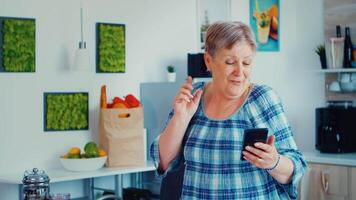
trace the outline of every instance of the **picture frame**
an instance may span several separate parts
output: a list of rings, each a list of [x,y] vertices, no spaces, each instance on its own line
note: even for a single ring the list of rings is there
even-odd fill
[[[44,132],[55,131],[62,131],[85,130],[89,130],[89,96],[88,92],[45,92],[43,96],[44,114]]]
[[[279,51],[280,47],[280,13],[280,7],[279,0],[271,0],[267,1],[263,0],[250,0],[250,7],[249,11],[250,19],[250,26],[255,36],[257,44],[257,51],[268,51],[272,52],[275,51]]]
[[[125,24],[103,23],[97,23],[96,26],[96,73],[125,73],[126,69],[125,68],[126,50],[125,52],[126,45]]]
[[[197,23],[198,25],[197,30],[198,34],[197,39],[198,43],[197,46],[198,52],[204,52],[205,48],[205,41],[206,31],[209,26],[213,23],[217,21],[231,21],[231,0],[196,0],[197,14]]]
[[[0,72],[21,73],[32,73],[36,71],[36,20],[32,18],[1,17],[0,18]],[[20,40],[16,38],[21,38]]]

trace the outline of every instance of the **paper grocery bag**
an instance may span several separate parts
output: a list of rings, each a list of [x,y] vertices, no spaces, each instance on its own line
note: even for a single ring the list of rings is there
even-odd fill
[[[106,165],[108,167],[123,167],[144,166],[145,162],[145,151],[143,127],[143,107],[139,107],[135,108],[128,108],[130,109],[123,108],[101,109],[100,113],[99,136],[100,144],[100,148],[104,149],[108,154],[108,159]]]

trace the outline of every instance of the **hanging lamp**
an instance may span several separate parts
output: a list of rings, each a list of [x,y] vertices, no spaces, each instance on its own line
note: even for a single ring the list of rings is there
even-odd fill
[[[74,70],[83,71],[89,70],[90,66],[89,57],[89,53],[86,47],[86,42],[84,41],[83,32],[83,10],[82,5],[81,3],[80,12],[81,31],[81,40],[79,43],[79,48],[76,50],[75,57],[72,69]]]

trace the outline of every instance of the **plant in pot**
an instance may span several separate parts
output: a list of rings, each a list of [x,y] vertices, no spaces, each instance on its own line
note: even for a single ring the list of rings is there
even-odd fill
[[[176,74],[175,67],[173,65],[169,65],[168,67],[167,65],[167,78],[168,82],[175,82],[176,80]]]
[[[327,67],[326,62],[326,58],[325,45],[323,44],[319,44],[321,45],[318,45],[316,49],[315,50],[315,51],[319,56],[321,64],[322,69],[326,69]]]

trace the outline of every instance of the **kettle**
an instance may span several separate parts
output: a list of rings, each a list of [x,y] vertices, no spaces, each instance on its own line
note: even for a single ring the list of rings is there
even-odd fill
[[[42,170],[38,170],[37,168],[33,168],[33,170],[27,170],[25,171],[23,181],[22,179],[23,185],[23,199],[26,200],[50,200],[50,193],[49,182],[50,180],[47,174]]]

